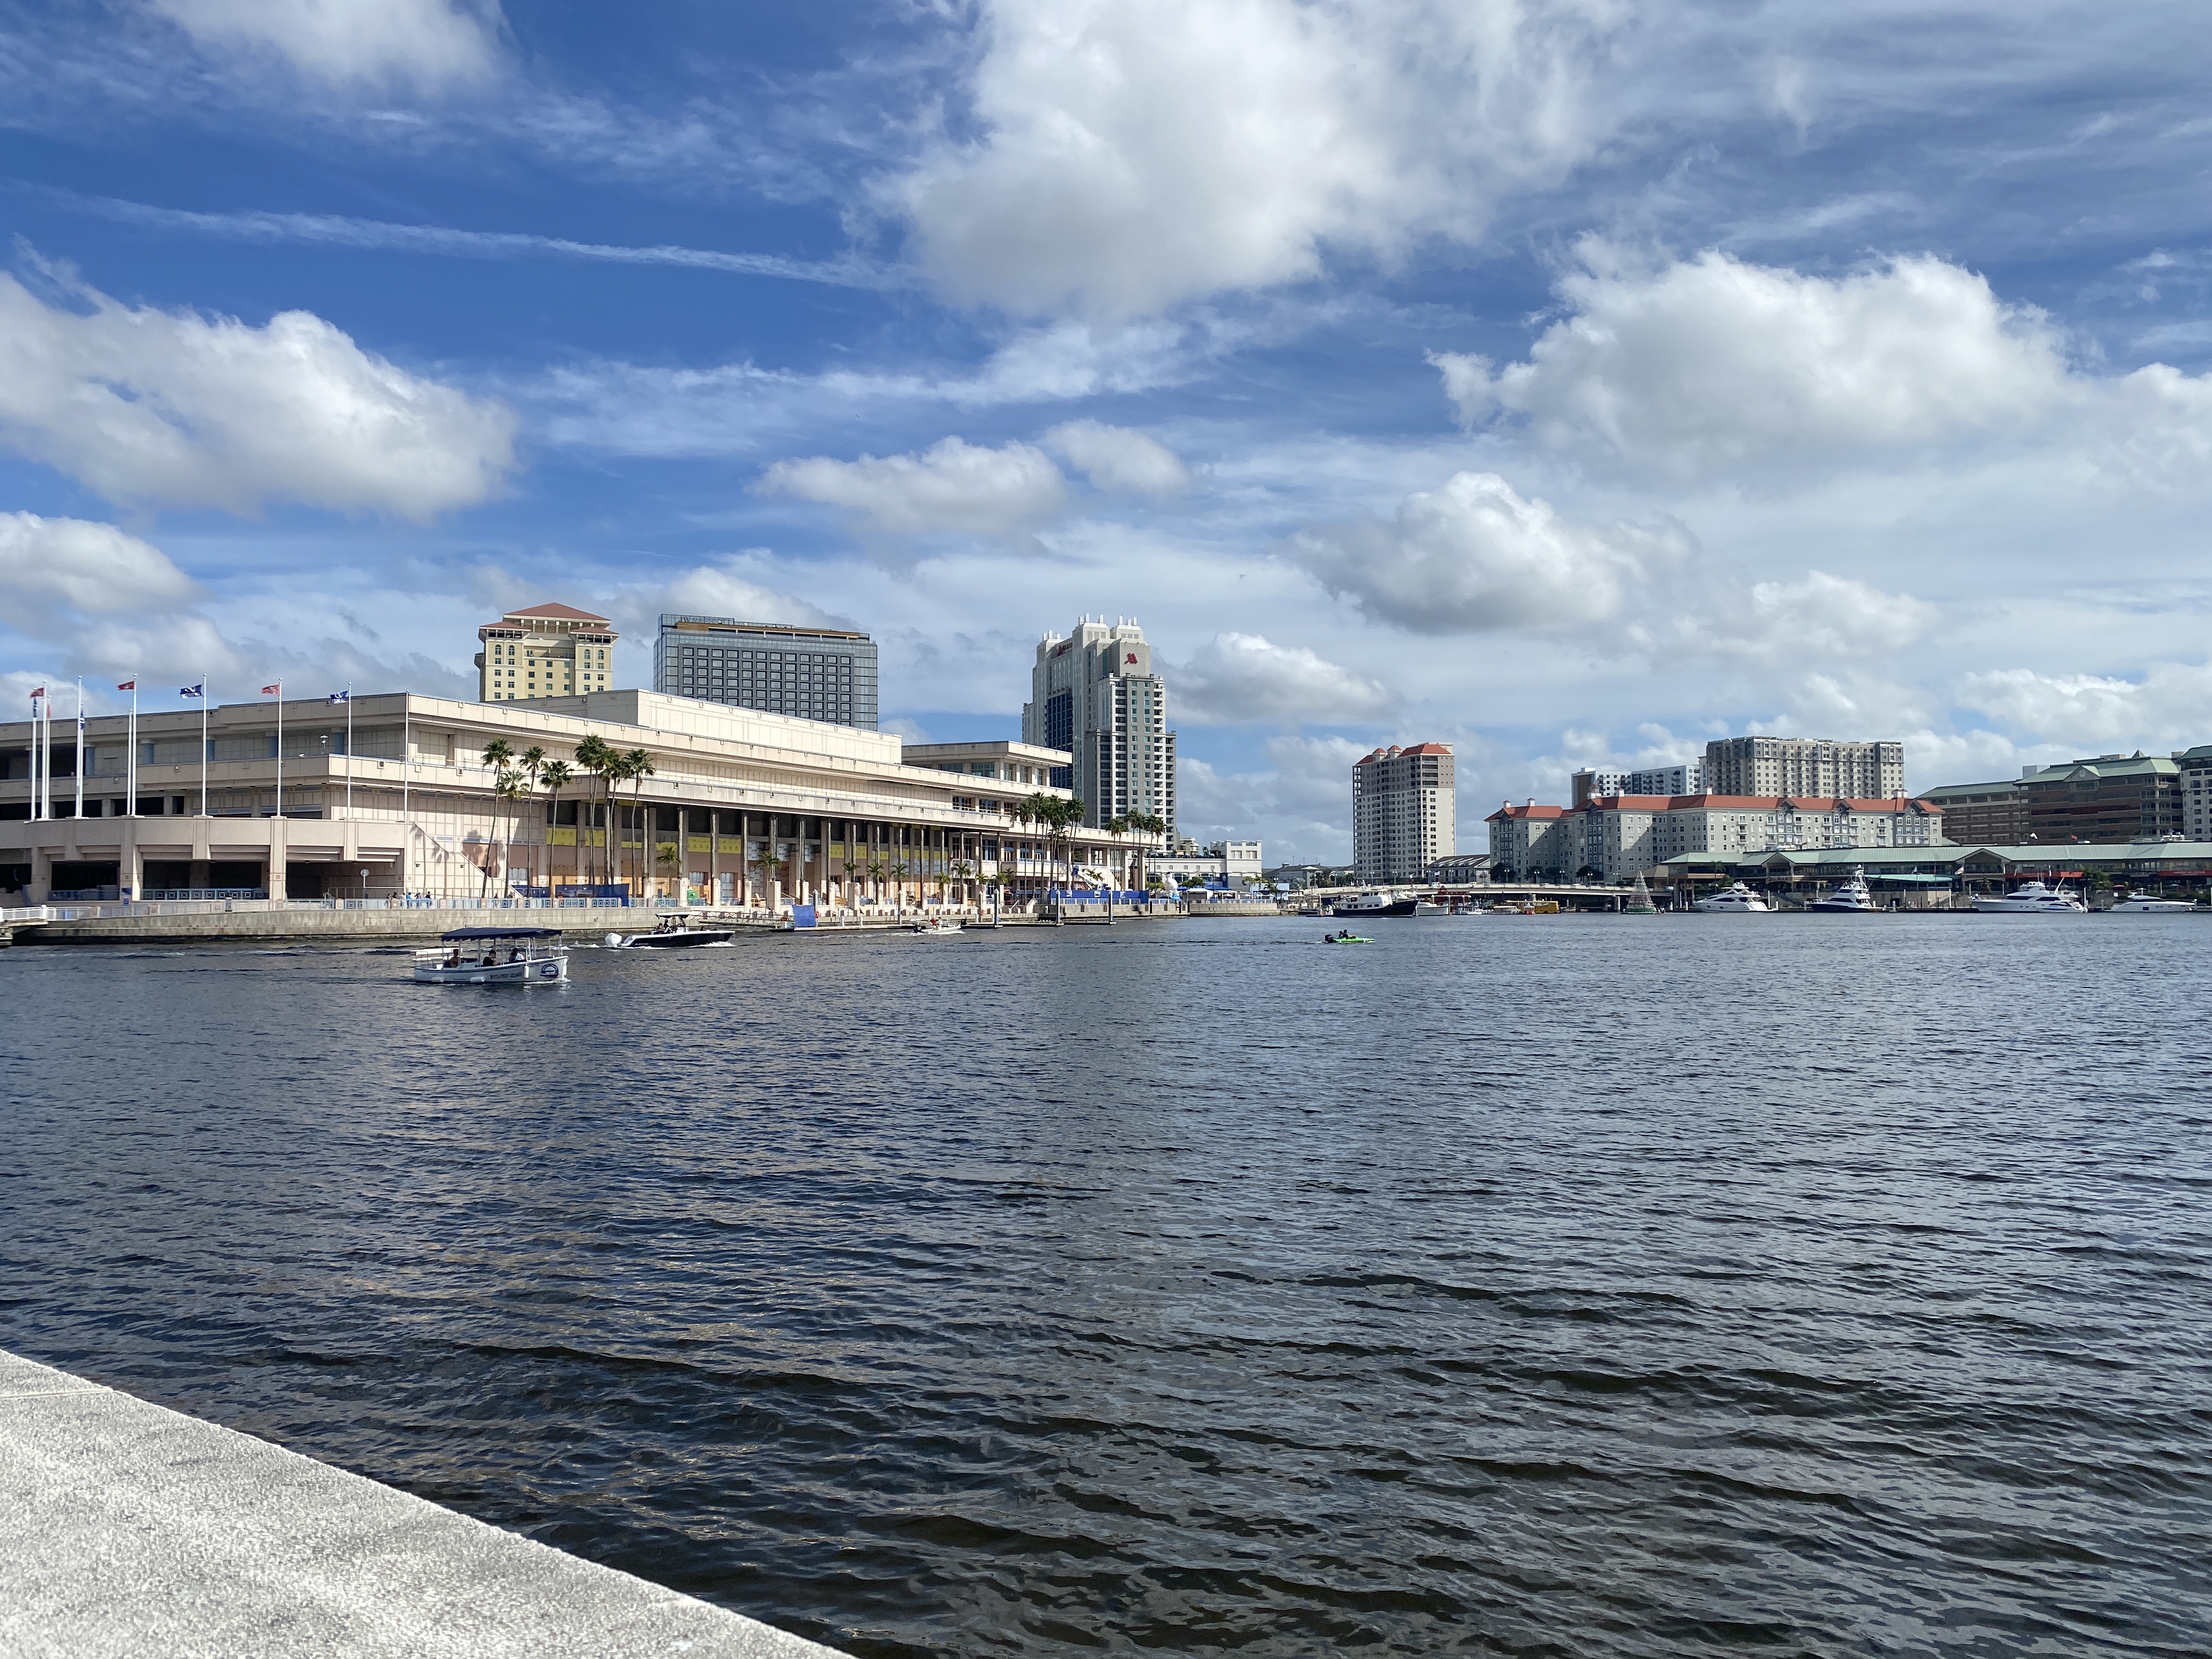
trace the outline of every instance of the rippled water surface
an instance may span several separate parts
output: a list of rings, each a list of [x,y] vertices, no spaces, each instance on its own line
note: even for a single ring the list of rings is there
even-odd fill
[[[1161,1649],[1181,1654],[2192,1654],[2212,1649],[2211,924],[2191,917],[1490,918],[1377,923],[1373,947],[1322,949],[1320,922],[1218,920],[927,939],[774,939],[677,955],[580,952],[570,988],[525,992],[414,986],[396,953],[24,948],[0,954],[0,1343],[868,1656]]]

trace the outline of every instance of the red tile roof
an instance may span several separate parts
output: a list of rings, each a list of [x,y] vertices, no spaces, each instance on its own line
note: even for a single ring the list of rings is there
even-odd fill
[[[550,619],[575,620],[605,623],[611,619],[602,616],[556,602],[549,602],[526,609],[512,610],[503,614],[509,617],[544,617]]]

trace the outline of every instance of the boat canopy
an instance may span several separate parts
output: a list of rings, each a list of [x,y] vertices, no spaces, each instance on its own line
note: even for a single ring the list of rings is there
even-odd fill
[[[463,941],[509,939],[530,939],[557,937],[562,930],[556,928],[534,927],[470,927],[448,931],[440,936],[443,941]]]

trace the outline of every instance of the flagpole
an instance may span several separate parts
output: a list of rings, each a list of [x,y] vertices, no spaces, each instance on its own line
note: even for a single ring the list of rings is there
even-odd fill
[[[40,738],[44,690],[42,687],[31,696],[32,728],[29,748],[29,763],[31,773],[30,816],[33,822],[40,818]]]
[[[131,678],[131,703],[129,724],[129,750],[126,765],[126,787],[129,797],[127,806],[128,816],[135,817],[138,815],[137,773],[138,758],[137,672]]]
[[[85,738],[86,725],[83,706],[82,677],[76,680],[76,741],[74,774],[73,817],[81,819],[83,816],[83,788],[87,761]]]
[[[203,720],[202,765],[202,792],[199,817],[210,817],[209,793],[209,708],[210,695],[207,689],[208,678],[204,671],[198,683]]]
[[[410,890],[411,817],[410,793],[411,777],[411,695],[403,692],[403,823],[401,831],[400,883],[403,896]]]
[[[346,696],[346,704],[348,711],[346,752],[345,814],[348,820],[351,820],[352,811],[351,787],[353,780],[354,738],[353,709],[350,699],[350,683],[349,682]]]
[[[280,819],[283,817],[283,696],[281,678],[276,684],[276,817]]]
[[[40,784],[41,817],[49,822],[53,818],[51,786],[52,757],[52,708],[53,697],[50,690],[43,702],[41,725],[41,781]]]

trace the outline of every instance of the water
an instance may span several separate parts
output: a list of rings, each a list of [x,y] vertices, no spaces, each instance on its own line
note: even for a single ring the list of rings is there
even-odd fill
[[[776,939],[690,953],[581,953],[565,991],[416,988],[392,952],[21,949],[0,955],[0,1344],[406,1488],[485,1519],[870,1656],[1164,1650],[1179,1654],[2185,1654],[2212,1649],[2212,1155],[2207,1155],[2210,927],[2193,917],[1493,918],[1377,923],[1374,946],[1322,949],[1320,922],[1220,920],[928,939]]]

